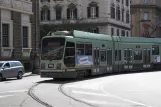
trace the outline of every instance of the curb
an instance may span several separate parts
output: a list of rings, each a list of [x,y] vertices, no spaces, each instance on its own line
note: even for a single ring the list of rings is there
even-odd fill
[[[39,74],[32,74],[32,73],[28,75],[24,75],[23,77],[35,76]]]

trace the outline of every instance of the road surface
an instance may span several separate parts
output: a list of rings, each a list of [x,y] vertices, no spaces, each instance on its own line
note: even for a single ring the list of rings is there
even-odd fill
[[[6,81],[4,81],[0,82],[0,107],[45,107],[43,106],[34,100],[27,94],[30,87],[35,83],[46,79],[42,79],[38,76],[32,76],[30,77],[25,77],[21,80],[13,79],[9,79]]]
[[[7,81],[0,82],[0,107],[45,107],[45,106],[36,101],[28,95],[28,91],[32,88],[32,94],[38,99],[49,107],[161,107],[161,100],[160,102],[161,96],[161,72],[146,72],[142,73],[133,73],[129,74],[111,75],[102,76],[85,79],[69,80],[54,81],[51,79],[43,79],[38,76],[34,76],[26,77],[21,80],[12,79]]]

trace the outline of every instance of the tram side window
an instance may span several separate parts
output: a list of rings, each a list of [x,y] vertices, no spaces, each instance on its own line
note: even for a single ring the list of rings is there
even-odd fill
[[[84,49],[84,44],[81,44],[77,43],[76,47],[77,45],[77,55],[84,55],[84,51],[85,47]]]
[[[121,50],[115,50],[115,61],[121,61]]]
[[[134,60],[142,60],[142,50],[135,50],[134,53]]]
[[[100,52],[101,62],[106,62],[106,51],[105,50],[101,50]]]
[[[66,45],[65,53],[64,60],[64,64],[67,66],[74,66],[75,64],[75,43],[71,42],[67,42]]]
[[[110,50],[107,50],[107,64],[110,64],[111,66],[112,62],[112,49],[108,49]]]
[[[85,55],[92,55],[92,44],[85,44]]]
[[[157,45],[153,45],[152,48],[152,55],[159,55],[159,46]]]

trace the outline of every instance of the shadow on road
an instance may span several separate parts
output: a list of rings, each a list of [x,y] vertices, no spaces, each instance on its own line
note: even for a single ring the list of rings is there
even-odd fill
[[[4,80],[0,80],[0,84],[1,82],[5,83],[9,83],[13,81],[18,81],[20,79],[14,78],[8,78]]]
[[[108,78],[110,76],[125,75],[129,74],[127,75],[131,74],[130,75],[141,73],[146,73],[157,72],[161,72],[159,71],[131,71],[129,72],[125,72],[115,73],[105,74],[99,75],[88,77],[83,77],[72,79],[56,79],[46,80],[38,82],[36,83],[41,83],[56,84],[61,84],[72,83],[76,82],[89,80],[101,78],[106,77]]]
[[[54,79],[46,80],[38,82],[36,83],[43,83],[54,84],[52,83],[57,84],[62,84],[76,82],[86,80],[87,80],[87,78],[83,78],[79,79],[81,78],[77,78],[75,79]],[[88,79],[89,79],[89,78],[88,77]]]

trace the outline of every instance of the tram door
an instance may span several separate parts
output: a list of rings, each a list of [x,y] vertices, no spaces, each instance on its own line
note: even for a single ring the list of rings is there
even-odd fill
[[[100,63],[100,56],[99,58],[100,54],[99,48],[94,48],[93,52],[94,50],[93,54],[94,52],[93,59],[95,68],[94,66],[94,71],[97,75],[99,73]]]
[[[112,49],[110,47],[107,51],[107,66],[108,64],[107,68],[107,72],[112,72],[112,68],[113,70],[112,65],[113,67],[112,60],[112,56],[113,58],[112,53]]]
[[[133,60],[132,53],[132,49],[125,49],[124,52],[124,68],[125,70],[129,70],[133,68]]]
[[[151,59],[150,54],[150,52],[151,54],[150,49],[144,49],[143,52],[143,68],[149,68],[150,66],[150,61]]]

